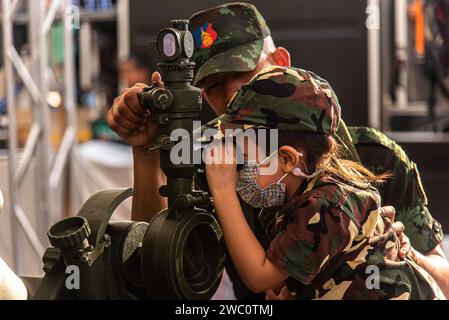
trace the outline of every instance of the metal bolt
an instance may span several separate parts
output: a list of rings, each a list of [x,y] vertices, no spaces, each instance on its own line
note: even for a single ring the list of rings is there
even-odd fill
[[[180,207],[184,207],[183,208],[189,205],[189,201],[187,197],[186,196],[182,196],[181,198],[180,196],[179,203]]]
[[[158,99],[158,103],[163,106],[165,106],[167,103],[169,99],[169,97],[165,94],[161,94],[163,95],[160,95]]]

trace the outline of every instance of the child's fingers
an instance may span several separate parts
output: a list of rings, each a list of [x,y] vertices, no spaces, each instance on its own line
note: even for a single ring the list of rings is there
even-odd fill
[[[236,160],[236,150],[233,144],[227,143],[224,144],[225,156],[224,163],[227,164],[235,164]]]
[[[208,165],[216,164],[220,163],[221,148],[223,147],[217,143],[213,142],[208,145],[205,150],[205,163]]]

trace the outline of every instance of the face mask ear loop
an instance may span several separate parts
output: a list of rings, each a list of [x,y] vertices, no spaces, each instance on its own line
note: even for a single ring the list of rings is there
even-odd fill
[[[289,173],[286,173],[276,182],[279,183],[287,177]]]
[[[300,161],[303,163],[305,170],[306,174],[309,174],[309,172],[306,164],[304,160],[302,159],[304,155],[302,152],[298,152],[298,156],[300,157]]]
[[[293,175],[298,176],[308,179],[312,179],[316,177],[324,172],[324,170],[322,169],[316,171],[312,174],[311,175],[309,174],[307,166],[305,162],[301,159],[302,162],[304,166],[306,173],[303,173],[301,168],[297,167],[296,170],[297,168],[299,172],[296,174]],[[303,158],[303,154],[299,152],[298,151],[298,155]]]
[[[275,151],[259,164],[259,166],[263,164],[269,160],[272,156],[278,152],[278,150]],[[289,173],[285,173],[276,183],[279,183],[288,176]]]
[[[265,159],[261,162],[257,165],[259,166],[262,165],[268,161],[272,156],[278,152],[278,150],[275,151],[271,154]]]

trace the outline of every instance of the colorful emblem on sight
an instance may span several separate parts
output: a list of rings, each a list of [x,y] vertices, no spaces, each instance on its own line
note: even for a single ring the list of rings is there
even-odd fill
[[[196,40],[196,41],[198,48],[202,49],[206,49],[211,47],[216,40],[218,36],[217,32],[214,30],[211,23],[206,23],[195,30],[194,30],[193,34]]]

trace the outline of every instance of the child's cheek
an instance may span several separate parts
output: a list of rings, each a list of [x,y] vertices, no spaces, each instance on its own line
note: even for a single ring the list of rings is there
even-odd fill
[[[276,182],[273,176],[267,175],[260,175],[256,178],[256,182],[259,187],[264,188]]]

